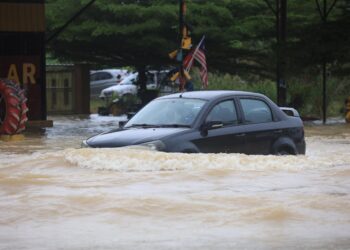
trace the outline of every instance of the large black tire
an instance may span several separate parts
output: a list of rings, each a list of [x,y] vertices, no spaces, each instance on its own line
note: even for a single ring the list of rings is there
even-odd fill
[[[27,100],[25,96],[24,90],[21,89],[19,85],[14,82],[7,79],[0,79],[0,135],[3,134],[11,135],[21,133],[25,128],[25,124],[28,119],[26,114],[28,110],[26,103]]]

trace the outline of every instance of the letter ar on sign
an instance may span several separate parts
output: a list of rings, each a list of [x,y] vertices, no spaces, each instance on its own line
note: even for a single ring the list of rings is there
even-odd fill
[[[14,81],[18,83],[22,82],[24,84],[36,84],[36,78],[35,78],[37,70],[36,69],[36,65],[32,63],[22,63],[19,67],[18,64],[10,64],[8,69],[7,78]],[[20,75],[22,75],[22,79],[20,79]]]

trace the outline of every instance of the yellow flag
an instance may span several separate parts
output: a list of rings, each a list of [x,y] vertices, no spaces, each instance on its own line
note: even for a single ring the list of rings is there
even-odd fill
[[[182,48],[185,49],[191,49],[192,45],[192,42],[191,37],[184,37],[182,40]]]
[[[179,76],[179,72],[177,72],[173,75],[172,76],[170,79],[171,81],[175,81]]]
[[[185,69],[184,71],[184,75],[187,80],[190,80],[191,78],[191,77],[187,71]]]
[[[170,51],[169,56],[172,60],[173,59],[176,57],[178,51],[176,50],[175,50],[171,52]]]

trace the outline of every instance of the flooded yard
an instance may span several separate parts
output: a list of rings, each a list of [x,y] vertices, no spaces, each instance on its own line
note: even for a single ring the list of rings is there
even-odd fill
[[[307,151],[305,156],[250,156],[238,154],[188,154],[155,152],[138,148],[104,149],[79,148],[81,141],[89,136],[115,127],[121,117],[100,117],[93,115],[89,117],[52,117],[55,127],[40,131],[27,132],[25,140],[16,142],[0,142],[0,249],[243,249],[350,249],[350,126],[345,124],[334,124],[325,126],[306,125],[306,134]]]

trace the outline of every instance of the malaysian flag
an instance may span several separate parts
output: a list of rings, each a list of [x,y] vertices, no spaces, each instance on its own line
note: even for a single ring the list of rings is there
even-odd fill
[[[204,35],[200,42],[197,46],[194,51],[190,52],[184,59],[184,67],[188,73],[193,64],[194,60],[195,60],[201,65],[200,72],[200,77],[204,88],[208,87],[208,81],[207,66],[206,61],[205,50],[204,39]]]

